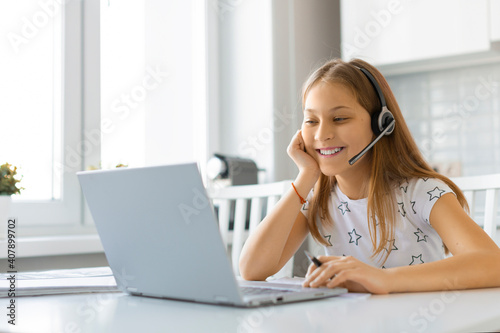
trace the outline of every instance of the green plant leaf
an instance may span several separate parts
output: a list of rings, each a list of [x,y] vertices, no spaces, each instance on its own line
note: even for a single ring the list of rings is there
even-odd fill
[[[8,195],[19,194],[24,188],[18,186],[18,184],[21,180],[16,178],[17,172],[17,167],[13,166],[8,163],[6,163],[0,166],[0,195]]]

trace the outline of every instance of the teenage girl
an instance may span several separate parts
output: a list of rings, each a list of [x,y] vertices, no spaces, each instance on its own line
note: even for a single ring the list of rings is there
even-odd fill
[[[303,125],[291,140],[287,152],[300,171],[289,190],[246,242],[240,258],[240,271],[243,278],[250,280],[263,280],[279,271],[294,254],[309,233],[325,247],[326,256],[318,256],[321,266],[310,265],[304,283],[306,287],[345,287],[349,290],[381,294],[395,292],[424,291],[489,287],[500,286],[500,250],[494,242],[467,214],[467,203],[461,190],[447,178],[437,173],[426,163],[413,139],[391,90],[382,74],[375,68],[364,61],[356,59],[349,62],[334,58],[315,71],[306,82],[303,89]]]

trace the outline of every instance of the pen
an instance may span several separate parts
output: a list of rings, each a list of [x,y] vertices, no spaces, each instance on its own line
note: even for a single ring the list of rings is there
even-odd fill
[[[318,267],[320,267],[322,263],[314,256],[310,254],[307,250],[304,250],[305,255],[309,258],[308,259]]]

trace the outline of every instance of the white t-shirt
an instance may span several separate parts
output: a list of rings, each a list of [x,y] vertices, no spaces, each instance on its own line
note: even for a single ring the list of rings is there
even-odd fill
[[[444,249],[442,241],[439,235],[429,223],[429,218],[432,207],[439,198],[446,193],[454,193],[446,184],[437,179],[430,179],[414,178],[399,185],[395,192],[397,214],[394,238],[387,243],[386,249],[393,248],[386,261],[381,265],[387,253],[386,251],[381,252],[378,256],[371,258],[373,252],[367,217],[367,199],[352,200],[342,193],[336,184],[331,193],[329,208],[334,224],[322,226],[317,218],[319,230],[330,246],[325,246],[325,255],[342,256],[352,256],[372,266],[386,268],[409,265],[413,265],[444,259]],[[307,218],[308,203],[301,208]]]

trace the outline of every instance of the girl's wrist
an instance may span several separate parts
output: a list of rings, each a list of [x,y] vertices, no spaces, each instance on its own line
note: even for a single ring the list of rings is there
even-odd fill
[[[319,178],[321,174],[321,172],[319,168],[317,169],[312,170],[306,169],[299,169],[299,172],[296,178],[296,181],[302,181],[308,183],[311,187],[312,188]]]
[[[294,183],[295,190],[297,191],[299,195],[305,198],[306,198],[309,193],[313,188],[319,177],[311,173],[301,172],[300,171],[298,175],[296,178],[293,183]]]

